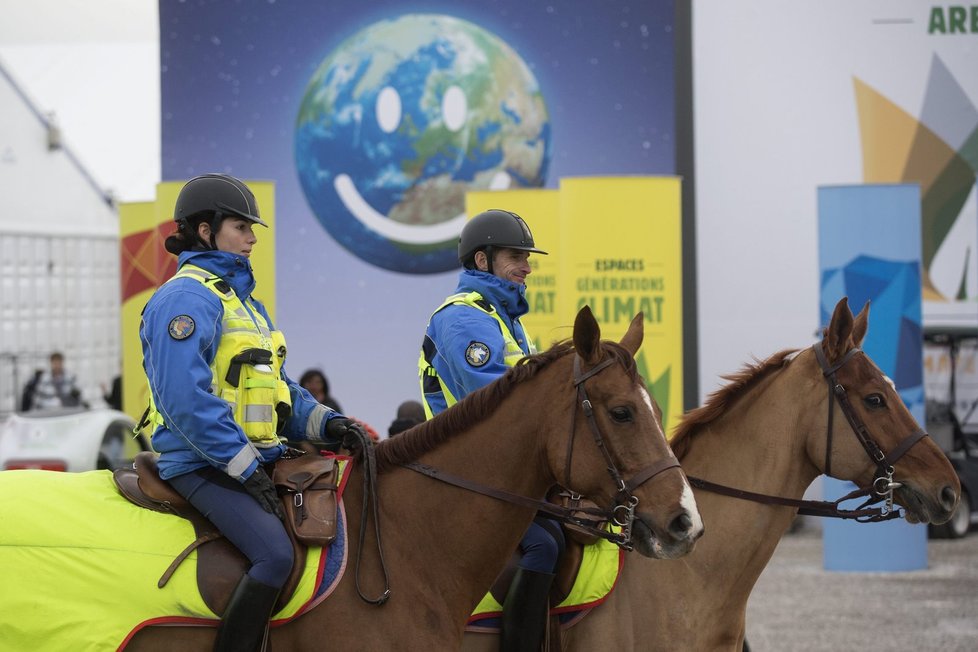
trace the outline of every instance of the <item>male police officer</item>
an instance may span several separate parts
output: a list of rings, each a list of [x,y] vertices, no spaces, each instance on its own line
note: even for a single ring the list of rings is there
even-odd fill
[[[523,218],[512,212],[494,209],[476,215],[464,226],[459,240],[458,257],[463,266],[456,291],[439,306],[429,320],[419,361],[419,372],[425,411],[428,417],[443,411],[471,392],[488,384],[503,374],[520,359],[536,352],[533,344],[519,320],[529,309],[525,296],[525,281],[531,270],[528,260],[531,253],[547,254],[536,247],[531,233]],[[501,647],[502,652],[538,650],[546,627],[547,598],[564,540],[559,524],[547,518],[538,517],[531,525],[520,544],[521,561],[503,604]]]

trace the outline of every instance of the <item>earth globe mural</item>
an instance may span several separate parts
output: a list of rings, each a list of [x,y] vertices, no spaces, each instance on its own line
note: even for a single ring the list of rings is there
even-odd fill
[[[346,249],[370,264],[393,271],[414,274],[438,273],[458,267],[456,254],[458,234],[465,222],[464,201],[466,191],[543,186],[551,152],[549,115],[537,81],[522,58],[499,37],[472,23],[445,15],[411,14],[371,24],[346,39],[326,56],[308,84],[297,116],[294,141],[297,172],[308,204],[327,232]]]

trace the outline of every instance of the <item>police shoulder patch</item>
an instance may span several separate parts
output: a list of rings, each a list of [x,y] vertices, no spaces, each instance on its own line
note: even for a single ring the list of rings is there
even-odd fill
[[[179,315],[171,320],[168,327],[169,335],[176,340],[183,340],[190,336],[195,331],[195,322],[189,315]]]
[[[474,367],[480,367],[486,364],[490,358],[490,349],[485,343],[473,341],[469,344],[465,352],[465,358],[468,364]]]

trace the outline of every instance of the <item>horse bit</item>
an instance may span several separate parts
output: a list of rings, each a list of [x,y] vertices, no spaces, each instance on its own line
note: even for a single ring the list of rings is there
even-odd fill
[[[632,494],[635,489],[657,475],[671,468],[681,468],[678,460],[671,455],[640,470],[627,482],[623,479],[605,444],[593,412],[593,408],[585,389],[585,382],[615,362],[611,356],[585,373],[580,372],[581,357],[575,353],[573,384],[576,388],[578,400],[587,419],[595,442],[605,459],[608,471],[616,487],[615,505],[609,511],[598,508],[578,507],[570,508],[516,494],[480,484],[417,462],[405,462],[402,466],[437,480],[491,497],[546,513],[560,521],[578,527],[594,535],[608,540],[626,550],[632,550],[632,528],[639,499]],[[577,412],[575,408],[568,442],[565,478],[569,487],[574,435],[574,422]],[[621,529],[617,533],[598,525],[605,519]],[[570,498],[579,500],[582,496],[570,490]],[[582,514],[596,518],[583,518]]]

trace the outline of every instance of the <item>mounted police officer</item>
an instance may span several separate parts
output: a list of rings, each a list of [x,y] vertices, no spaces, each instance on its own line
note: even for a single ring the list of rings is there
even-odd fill
[[[151,398],[147,420],[155,426],[151,444],[159,454],[159,474],[211,521],[252,563],[234,591],[218,629],[215,650],[261,650],[271,612],[293,565],[292,545],[282,522],[283,512],[266,468],[286,451],[279,439],[323,441],[355,446],[357,425],[340,414],[318,403],[284,373],[286,344],[261,302],[252,296],[256,283],[249,257],[257,241],[255,225],[265,226],[252,191],[239,179],[222,174],[206,174],[187,181],[176,201],[174,218],[179,229],[165,241],[166,250],[178,256],[178,272],[155,292],[143,312],[140,335]]]
[[[419,360],[419,374],[425,411],[428,418],[450,407],[465,396],[497,379],[520,359],[537,351],[519,319],[530,310],[525,296],[530,254],[547,254],[535,246],[532,234],[524,220],[514,212],[494,209],[476,215],[463,228],[459,240],[458,257],[463,266],[455,292],[437,308],[428,323]],[[519,544],[520,562],[503,604],[501,648],[504,652],[538,650],[545,633],[548,595],[564,540],[559,523],[538,515]]]

